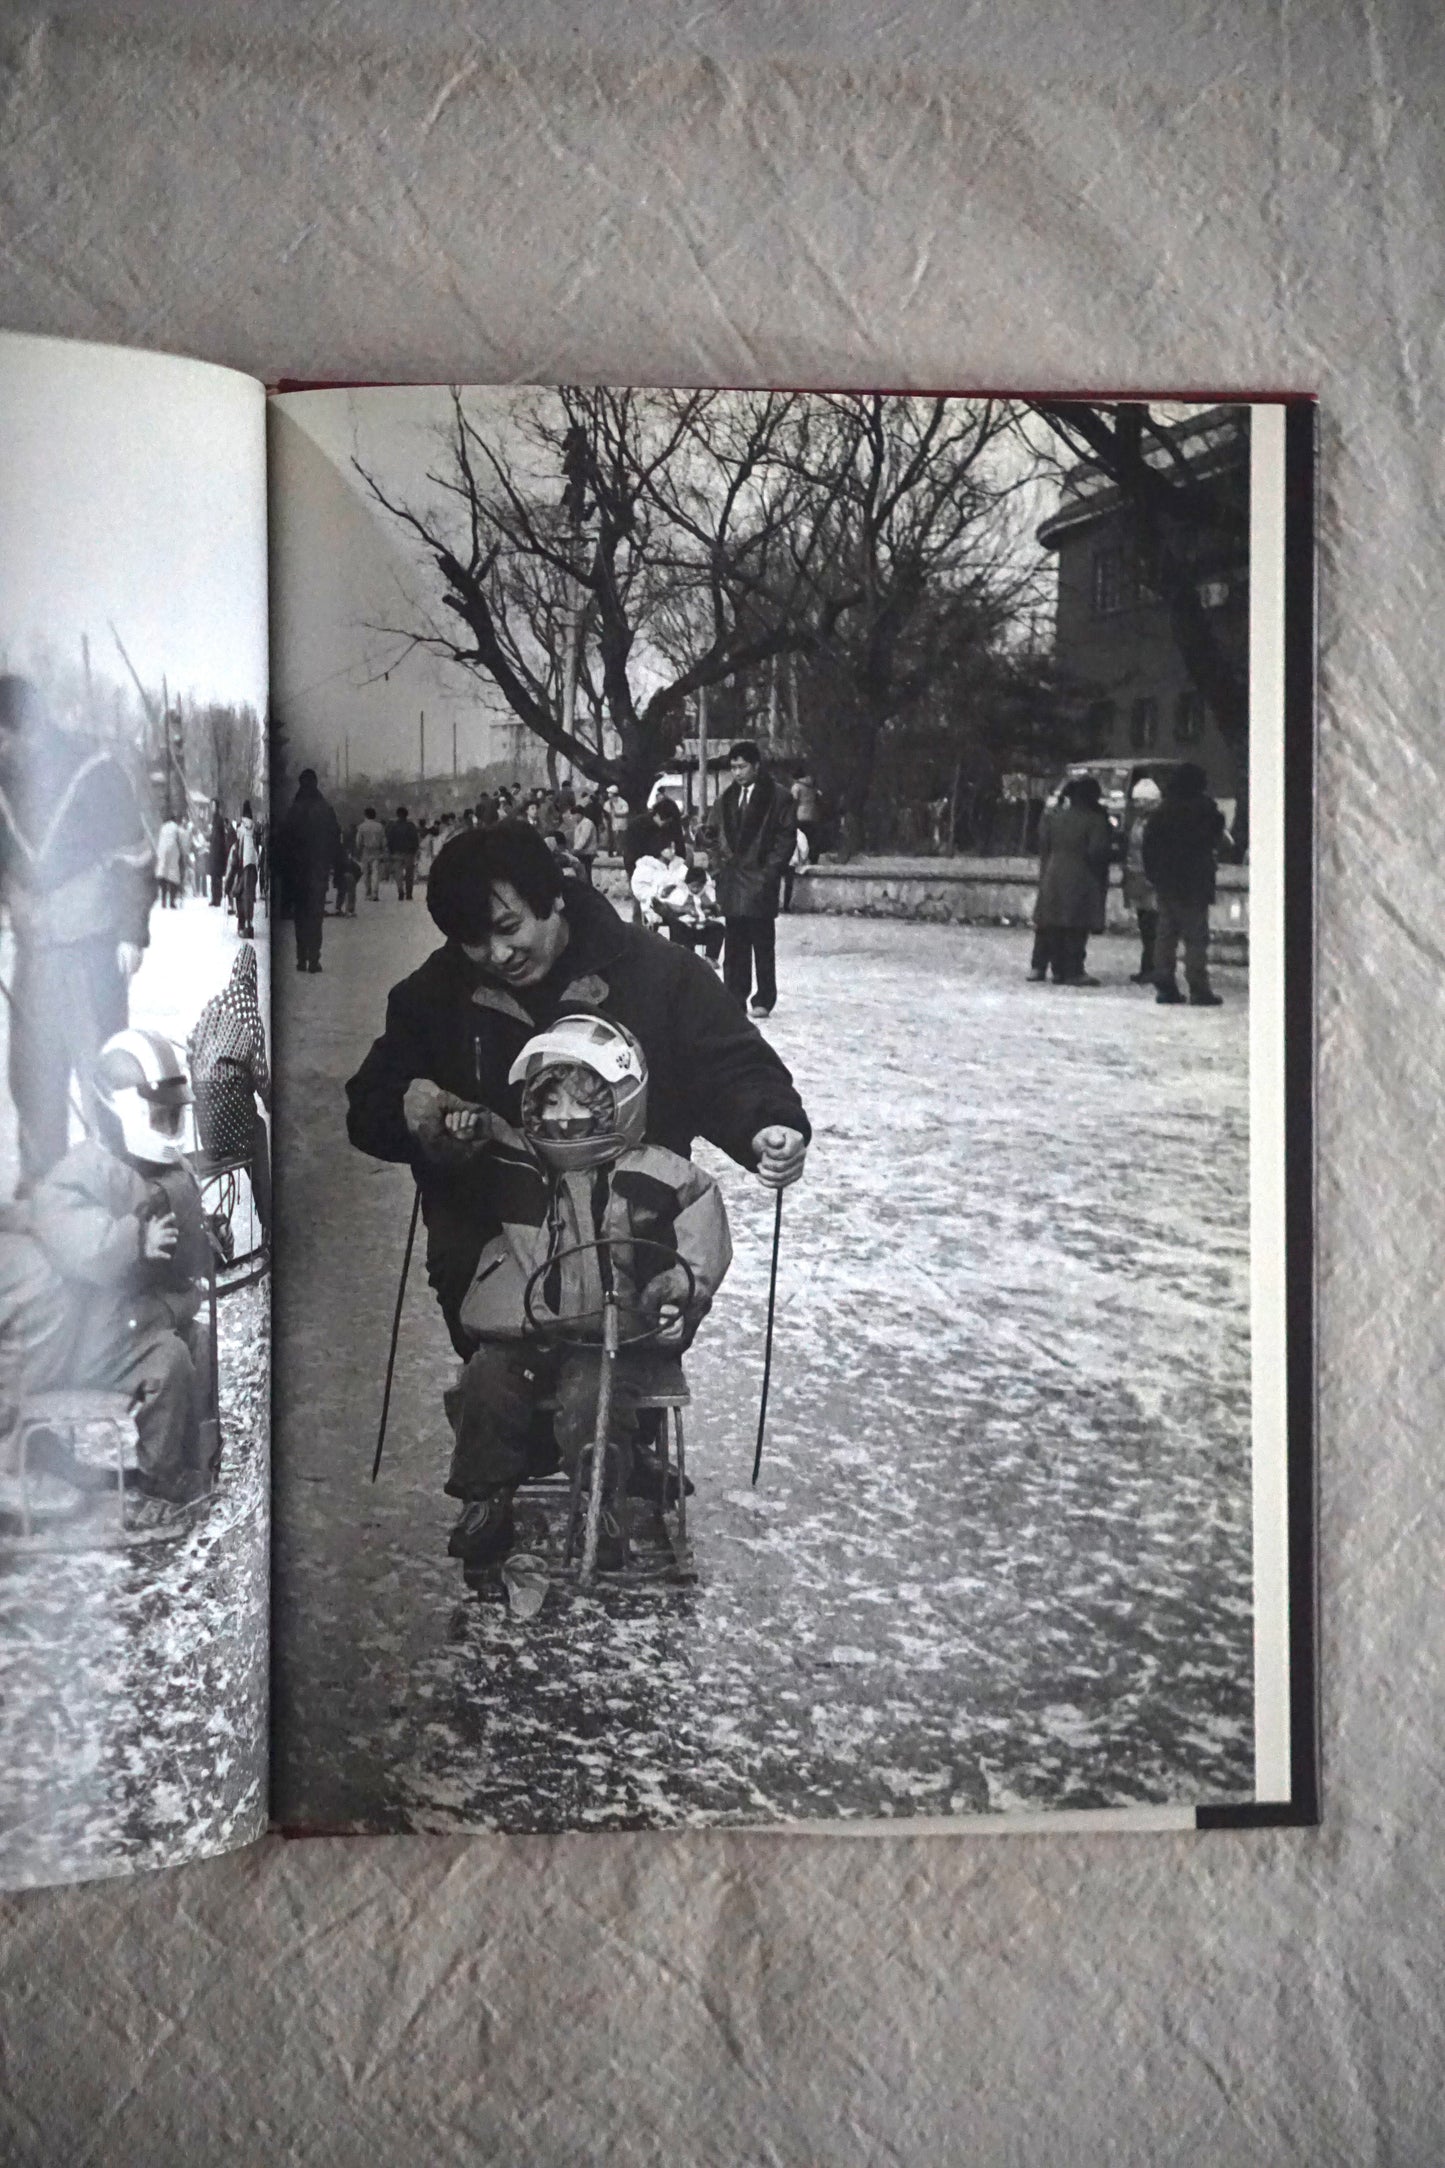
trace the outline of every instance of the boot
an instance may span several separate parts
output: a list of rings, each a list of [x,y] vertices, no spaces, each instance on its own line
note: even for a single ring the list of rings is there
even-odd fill
[[[469,1570],[499,1564],[511,1549],[515,1534],[511,1487],[500,1487],[478,1497],[467,1500],[449,1536],[447,1549],[450,1556],[461,1560]]]
[[[1191,990],[1189,996],[1189,1005],[1207,1007],[1224,1005],[1221,997],[1210,989],[1205,988],[1200,990]]]
[[[1185,998],[1175,979],[1157,982],[1156,1002],[1161,1005],[1183,1005]]]

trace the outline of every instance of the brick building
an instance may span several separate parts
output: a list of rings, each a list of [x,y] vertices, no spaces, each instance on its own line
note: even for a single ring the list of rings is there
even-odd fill
[[[1150,589],[1136,540],[1136,518],[1116,485],[1086,465],[1065,476],[1062,505],[1036,530],[1040,544],[1057,552],[1056,659],[1070,679],[1089,686],[1088,718],[1098,758],[1189,758],[1203,765],[1215,795],[1233,800],[1240,786],[1242,762],[1221,734],[1213,713],[1188,673],[1171,630],[1167,608]],[[1200,596],[1222,646],[1243,672],[1247,662],[1249,586],[1248,545],[1249,429],[1247,408],[1217,405],[1171,428],[1172,451],[1187,462],[1192,481],[1202,486],[1203,511],[1187,542]],[[1159,446],[1148,454],[1153,465],[1166,467],[1172,454]]]

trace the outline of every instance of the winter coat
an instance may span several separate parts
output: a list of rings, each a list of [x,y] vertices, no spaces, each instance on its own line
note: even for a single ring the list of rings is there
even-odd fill
[[[1147,822],[1142,847],[1143,869],[1159,895],[1177,902],[1210,905],[1216,898],[1216,852],[1225,832],[1224,816],[1212,797],[1204,794],[1194,798],[1168,797]]]
[[[682,1344],[690,1341],[730,1264],[732,1252],[725,1209],[717,1184],[690,1160],[650,1144],[625,1152],[608,1168],[554,1175],[541,1167],[514,1133],[493,1147],[501,1230],[484,1246],[461,1312],[462,1324],[480,1340],[532,1338],[540,1321],[576,1319],[579,1339],[601,1341],[603,1296],[599,1252],[585,1246],[601,1239],[609,1241],[622,1338],[652,1322],[641,1303],[649,1283],[676,1269],[675,1257],[685,1259],[693,1278]],[[532,1288],[530,1317],[526,1297],[531,1278],[552,1258],[556,1265]],[[682,1304],[686,1278],[658,1294]]]
[[[315,787],[301,788],[279,825],[275,845],[279,865],[286,880],[296,893],[314,902],[326,892],[342,854],[340,825],[334,811]]]
[[[130,1334],[183,1328],[200,1308],[199,1281],[209,1268],[210,1254],[198,1183],[185,1165],[142,1169],[92,1138],[74,1147],[39,1184],[30,1203],[33,1232],[47,1259],[67,1286],[73,1299],[80,1367],[84,1369],[88,1344],[113,1345],[119,1324]],[[142,1254],[142,1220],[170,1212],[177,1218],[178,1239],[170,1258],[147,1260]]]
[[[1122,874],[1122,892],[1125,905],[1136,911],[1151,911],[1157,909],[1157,894],[1143,870],[1143,840],[1147,820],[1137,815],[1127,827]]]
[[[24,770],[11,790],[0,790],[0,876],[16,940],[40,949],[95,940],[146,947],[155,886],[153,858],[133,789],[125,772],[108,753],[56,731],[44,731],[24,744]]]
[[[1033,917],[1034,926],[1097,933],[1104,930],[1109,867],[1113,851],[1113,833],[1105,813],[1064,803],[1045,811],[1040,824],[1040,876]]]
[[[168,819],[161,825],[156,844],[156,875],[159,880],[175,885],[181,884],[184,871],[184,844],[181,826],[173,819]]]
[[[679,855],[686,852],[686,839],[680,812],[672,801],[667,800],[628,821],[623,840],[624,869],[630,878],[639,859],[646,855],[658,855],[665,843],[671,842]]]
[[[386,845],[389,852],[396,857],[416,856],[420,847],[420,833],[415,823],[408,818],[396,818],[386,827]]]
[[[624,923],[598,891],[572,880],[563,884],[569,943],[550,975],[536,987],[513,989],[497,983],[449,942],[390,991],[385,1029],[347,1085],[349,1136],[353,1145],[379,1159],[411,1163],[421,1188],[430,1275],[445,1305],[460,1301],[484,1241],[499,1230],[496,1171],[486,1150],[438,1158],[425,1155],[405,1121],[403,1102],[409,1084],[420,1078],[517,1124],[521,1102],[507,1074],[527,1039],[562,1015],[590,1009],[629,1029],[642,1047],[649,1074],[646,1142],[687,1158],[695,1136],[703,1135],[745,1168],[757,1164],[751,1140],[764,1126],[781,1125],[812,1134],[787,1068],[708,967],[686,948]]]
[[[714,879],[720,909],[725,917],[770,918],[778,915],[780,878],[792,862],[796,839],[797,810],[790,792],[765,773],[759,773],[743,806],[741,784],[734,782],[718,801],[714,823],[717,852]]]

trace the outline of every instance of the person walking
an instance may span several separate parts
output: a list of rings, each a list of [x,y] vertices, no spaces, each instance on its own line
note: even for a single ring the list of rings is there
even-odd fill
[[[1208,967],[1209,910],[1216,897],[1217,854],[1226,829],[1223,813],[1208,791],[1205,771],[1194,762],[1184,762],[1169,775],[1162,804],[1151,816],[1143,833],[1142,869],[1156,891],[1158,914],[1153,963],[1157,1003],[1177,1006],[1185,1001],[1176,978],[1177,953],[1182,942],[1189,1004],[1197,1006],[1221,1006],[1221,998],[1212,988]]]
[[[222,901],[223,888],[230,845],[230,840],[226,822],[219,799],[213,800],[210,828],[208,866],[210,881],[210,902],[212,908],[219,908]]]
[[[1029,976],[1036,984],[1052,973],[1056,983],[1087,987],[1100,983],[1085,970],[1088,935],[1104,931],[1109,868],[1113,854],[1113,831],[1101,805],[1101,790],[1097,777],[1072,776],[1060,791],[1060,802],[1046,811],[1039,826],[1040,874],[1034,913],[1035,936]]]
[[[1123,901],[1135,912],[1141,947],[1139,970],[1131,976],[1131,984],[1152,984],[1154,980],[1154,952],[1158,918],[1156,893],[1143,868],[1143,843],[1146,824],[1163,799],[1159,784],[1150,777],[1140,777],[1133,786],[1126,811],[1122,877]]]
[[[277,856],[293,900],[298,972],[320,973],[326,895],[341,853],[341,833],[336,814],[321,794],[315,769],[306,768],[299,777],[295,799],[280,824],[276,841]]]
[[[77,1078],[88,1117],[94,1117],[93,1066],[104,1042],[129,1024],[129,984],[143,959],[155,889],[154,861],[135,795],[124,769],[108,752],[55,726],[36,688],[22,676],[0,676],[0,879],[14,943],[14,970],[7,1007],[9,1032],[8,1073],[19,1133],[20,1195],[27,1195],[69,1149],[71,1078]]]
[[[715,856],[714,883],[724,922],[724,984],[741,1006],[749,1008],[749,994],[757,982],[749,1013],[766,1017],[772,1013],[777,999],[775,944],[780,885],[794,854],[797,816],[793,796],[763,770],[760,748],[752,741],[739,741],[729,749],[730,784],[718,801],[714,817]]]
[[[379,819],[374,806],[366,806],[362,820],[357,824],[356,837],[357,854],[362,864],[365,892],[369,900],[378,900],[381,868],[386,849],[386,829]]]
[[[241,816],[237,824],[235,849],[238,860],[236,901],[237,905],[238,934],[245,940],[254,940],[254,914],[260,867],[260,853],[251,801],[246,799],[242,804]]]
[[[409,816],[407,806],[397,806],[395,819],[386,828],[387,849],[396,883],[399,902],[413,900],[417,859],[420,847],[420,832]]]
[[[572,855],[581,869],[583,879],[590,885],[593,880],[593,868],[601,842],[598,820],[598,802],[594,796],[585,800],[578,806],[574,815],[570,845]]]
[[[156,850],[156,875],[162,908],[178,909],[184,879],[185,863],[185,845],[184,832],[174,815],[168,812],[158,834]]]

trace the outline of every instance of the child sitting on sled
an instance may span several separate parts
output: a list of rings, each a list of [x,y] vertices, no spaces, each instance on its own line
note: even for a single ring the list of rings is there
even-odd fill
[[[215,1437],[206,1415],[212,1349],[198,1315],[211,1250],[197,1181],[183,1160],[183,1125],[192,1094],[181,1059],[169,1039],[148,1030],[126,1029],[103,1045],[90,1078],[96,1110],[96,1132],[72,1148],[8,1217],[0,1292],[0,1337],[5,1398],[64,1387],[121,1390],[132,1394],[138,1442],[132,1525],[162,1527],[213,1489]]]
[[[605,1272],[616,1292],[620,1340],[649,1335],[615,1356],[599,1562],[605,1569],[621,1562],[637,1407],[658,1346],[680,1353],[690,1343],[732,1259],[725,1208],[715,1182],[688,1159],[644,1142],[647,1078],[641,1047],[627,1030],[594,1014],[567,1015],[526,1043],[508,1078],[522,1088],[519,1132],[481,1109],[454,1110],[444,1118],[452,1134],[490,1137],[502,1229],[484,1248],[460,1315],[479,1344],[446,1400],[456,1442],[447,1490],[466,1502],[448,1548],[473,1571],[500,1562],[513,1543],[512,1495],[528,1469],[528,1434],[537,1398],[554,1397],[556,1442],[570,1470],[593,1439],[596,1421]]]

